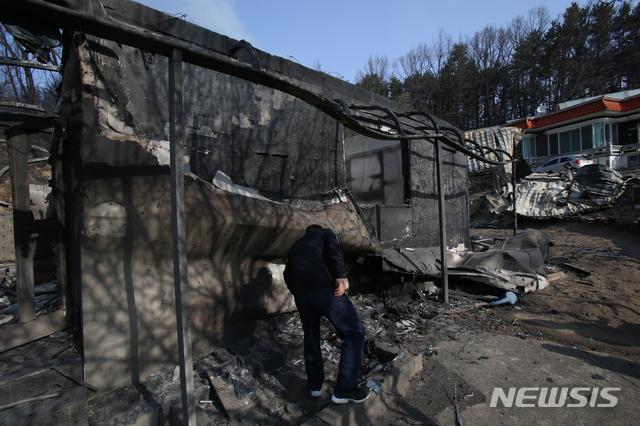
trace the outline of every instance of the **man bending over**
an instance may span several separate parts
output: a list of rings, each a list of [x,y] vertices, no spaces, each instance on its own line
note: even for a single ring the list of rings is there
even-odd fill
[[[358,382],[364,342],[364,327],[353,305],[346,294],[345,269],[342,247],[333,231],[325,229],[318,225],[312,225],[307,228],[305,235],[293,244],[288,253],[288,259],[284,275],[285,282],[293,295],[300,315],[304,334],[304,352],[307,380],[313,397],[322,397],[322,387],[324,380],[324,366],[321,349],[320,320],[323,315],[331,322],[342,340],[340,363],[332,400],[335,404],[356,403],[364,402],[369,396],[369,388],[359,387]]]

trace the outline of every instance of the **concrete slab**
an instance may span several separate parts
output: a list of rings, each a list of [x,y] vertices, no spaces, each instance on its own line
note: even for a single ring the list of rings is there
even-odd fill
[[[390,399],[385,395],[397,393],[403,394],[408,388],[410,380],[422,367],[422,354],[414,356],[406,356],[395,361],[389,373],[375,375],[371,377],[377,379],[381,384],[382,389],[379,395],[372,391],[370,396],[364,403],[339,405],[331,404],[319,412],[316,417],[305,422],[303,426],[316,426],[322,424],[337,426],[370,425],[382,410],[389,407]]]
[[[504,424],[539,425],[575,424],[586,425],[627,425],[637,423],[637,403],[640,399],[640,364],[598,352],[586,351],[558,345],[547,341],[484,333],[465,335],[464,339],[437,342],[439,349],[438,361],[464,378],[474,391],[486,395],[486,402],[468,407],[460,413],[461,424],[488,425]],[[438,414],[437,424],[456,424],[455,408],[451,406]]]
[[[328,424],[322,421],[317,418],[314,418],[309,420],[304,423],[305,426],[325,426]]]
[[[0,405],[3,407],[1,425],[24,425],[28,424],[51,425],[64,425],[87,424],[87,390],[42,363],[48,361],[44,356],[37,360],[26,360],[40,362],[12,373],[4,374],[0,380]],[[75,362],[64,366],[71,376],[77,378],[82,376],[82,363]],[[38,400],[32,398],[44,397],[49,395],[57,395],[54,397]],[[24,361],[24,356],[20,355],[13,358],[19,358],[20,366]],[[31,357],[32,352],[26,356]]]
[[[404,394],[408,389],[410,380],[422,367],[422,353],[414,356],[401,358],[394,363],[391,369],[391,375],[386,376],[382,385],[383,393],[392,393],[394,392]]]
[[[209,419],[207,414],[197,402],[203,399],[208,399],[210,391],[210,388],[206,387],[201,387],[195,390],[196,412],[196,422],[198,425],[209,424]],[[180,399],[170,407],[170,417],[169,426],[182,426],[186,424],[183,420],[182,411],[182,402]]]

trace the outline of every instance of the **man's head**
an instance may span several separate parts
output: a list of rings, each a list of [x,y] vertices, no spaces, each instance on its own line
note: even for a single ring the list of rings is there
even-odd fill
[[[320,225],[316,224],[312,224],[306,228],[306,232],[304,233],[308,233],[315,230],[321,230],[323,229]]]

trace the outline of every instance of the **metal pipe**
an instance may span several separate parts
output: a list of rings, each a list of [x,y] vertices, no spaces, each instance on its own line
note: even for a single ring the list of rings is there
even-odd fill
[[[437,140],[435,145],[436,153],[436,168],[438,191],[438,205],[439,217],[440,239],[441,272],[441,280],[443,291],[443,299],[444,303],[449,303],[448,286],[448,271],[446,255],[447,250],[445,204],[444,185],[442,171],[442,156],[441,141]]]

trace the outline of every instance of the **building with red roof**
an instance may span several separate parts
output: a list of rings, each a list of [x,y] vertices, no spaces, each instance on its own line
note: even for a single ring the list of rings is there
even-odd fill
[[[566,102],[559,104],[557,110],[547,113],[540,109],[540,115],[511,121],[506,126],[524,129],[525,133],[520,146],[523,156],[533,168],[552,158],[566,154],[580,154],[593,159],[598,163],[617,169],[635,168],[639,166],[640,145],[638,141],[640,122],[640,89],[632,90]]]

